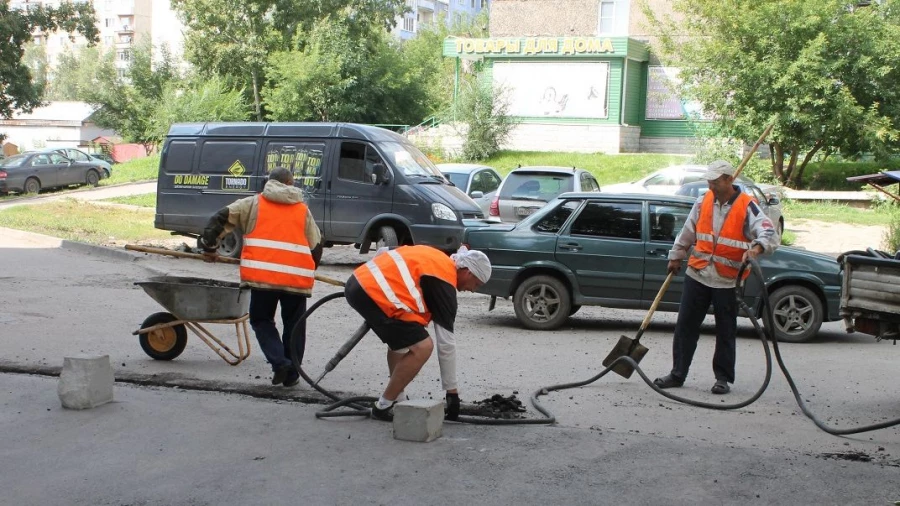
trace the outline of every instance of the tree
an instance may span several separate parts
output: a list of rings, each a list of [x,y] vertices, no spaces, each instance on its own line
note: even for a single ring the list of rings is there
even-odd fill
[[[87,101],[97,83],[102,80],[101,72],[115,72],[114,58],[116,54],[112,51],[105,51],[98,46],[77,48],[75,51],[67,50],[60,54],[54,67],[50,73],[50,77],[45,95],[46,100]],[[108,81],[114,76],[110,75]]]
[[[159,139],[154,135],[152,120],[156,110],[163,101],[163,92],[169,84],[180,79],[176,71],[176,66],[168,51],[161,51],[161,57],[154,62],[152,58],[152,44],[146,40],[142,40],[133,48],[126,78],[119,78],[113,59],[109,57],[101,60],[96,74],[85,91],[85,100],[99,107],[93,117],[98,126],[114,130],[127,141],[143,144],[148,152],[152,151]]]
[[[660,36],[658,47],[665,64],[681,68],[682,83],[679,90],[686,98],[699,100],[725,134],[752,143],[771,121],[776,126],[769,138],[773,173],[782,183],[799,186],[806,166],[819,151],[853,157],[868,153],[881,157],[897,152],[900,146],[900,70],[896,64],[900,54],[900,8],[895,0],[886,0],[861,8],[850,0],[730,0],[675,0],[672,5],[678,19],[660,20],[644,8]]]
[[[460,97],[460,103],[456,113],[456,119],[465,126],[465,138],[462,148],[461,157],[466,160],[483,160],[495,154],[506,141],[515,125],[514,120],[508,114],[509,102],[503,89],[495,89],[488,83],[474,81],[466,85]]]
[[[408,124],[420,121],[426,111],[427,97],[420,73],[402,54],[400,46],[380,27],[373,27],[368,33],[358,32],[345,20],[328,18],[318,23],[299,45],[304,49],[273,53],[266,71],[271,79],[262,92],[265,104],[273,121],[344,121],[370,123]]]
[[[230,89],[223,78],[214,77],[186,83],[182,86],[176,83],[170,83],[165,87],[158,107],[152,116],[149,136],[158,144],[163,141],[172,123],[187,122],[232,121],[243,121],[248,119],[250,110],[241,90]]]
[[[91,45],[98,41],[97,21],[92,5],[86,2],[80,3],[63,2],[58,7],[30,4],[27,10],[11,10],[9,1],[0,2],[0,118],[9,119],[16,109],[29,112],[42,103],[43,83],[33,81],[32,70],[23,61],[25,44],[33,39],[32,33],[36,28],[48,32],[54,32],[61,29],[71,34],[82,34]]]
[[[404,0],[173,0],[172,5],[179,13],[187,29],[185,44],[185,57],[206,75],[218,74],[227,77],[237,86],[251,91],[257,121],[264,117],[260,92],[267,79],[265,73],[269,53],[293,50],[295,42],[302,39],[301,35],[311,30],[317,22],[332,16],[346,21],[351,36],[365,32],[372,26],[388,28],[405,8]]]

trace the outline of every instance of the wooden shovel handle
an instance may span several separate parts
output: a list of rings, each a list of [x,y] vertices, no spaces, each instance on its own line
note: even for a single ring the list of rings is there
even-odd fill
[[[140,252],[170,256],[180,258],[188,258],[205,260],[204,255],[190,252],[178,251],[152,247],[135,245],[125,245],[125,249]],[[343,287],[345,286],[343,282],[320,274],[315,274],[315,280],[336,286]],[[214,261],[231,264],[239,264],[241,260],[229,257],[216,256]]]
[[[735,171],[734,178],[736,179],[740,174],[749,161],[753,156],[756,152],[759,147],[765,140],[775,126],[774,122],[768,125],[762,134],[756,142],[751,149],[744,157]]]
[[[641,333],[647,328],[654,313],[674,276],[674,272],[670,272],[661,287],[642,323],[640,329]]]

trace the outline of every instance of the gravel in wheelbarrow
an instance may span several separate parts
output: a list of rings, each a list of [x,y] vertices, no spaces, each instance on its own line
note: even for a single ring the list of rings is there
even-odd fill
[[[240,287],[239,283],[209,279],[169,276],[158,276],[142,282],[135,282],[152,298],[169,312],[183,320],[229,320],[239,318],[249,311],[250,289]]]

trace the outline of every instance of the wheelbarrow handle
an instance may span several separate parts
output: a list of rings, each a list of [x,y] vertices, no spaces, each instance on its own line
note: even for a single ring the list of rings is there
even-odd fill
[[[128,250],[170,256],[178,258],[188,258],[206,260],[205,256],[201,254],[146,246],[133,245],[127,244],[124,249]],[[343,287],[345,286],[344,282],[319,274],[315,274],[315,280],[336,286]],[[221,256],[217,255],[214,261],[231,264],[239,264],[241,259]]]

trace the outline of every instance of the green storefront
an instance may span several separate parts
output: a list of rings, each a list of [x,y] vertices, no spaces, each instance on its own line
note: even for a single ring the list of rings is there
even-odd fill
[[[443,55],[456,58],[458,78],[465,59],[484,62],[481,78],[502,89],[509,103],[509,113],[520,121],[509,142],[512,149],[557,150],[616,153],[645,151],[666,152],[685,152],[690,150],[690,141],[694,136],[693,122],[688,120],[696,111],[671,92],[674,72],[664,67],[650,65],[649,46],[644,42],[626,37],[503,37],[482,39],[449,38],[444,41]]]

